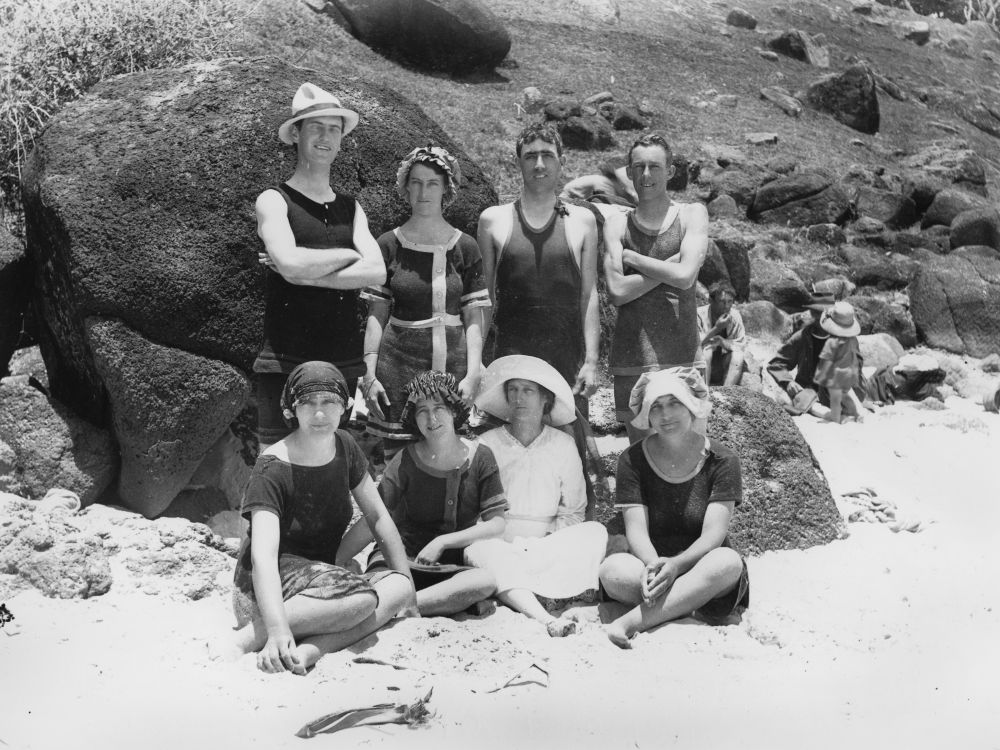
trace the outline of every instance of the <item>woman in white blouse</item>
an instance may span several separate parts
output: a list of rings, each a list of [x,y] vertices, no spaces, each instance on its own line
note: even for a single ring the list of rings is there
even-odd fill
[[[575,622],[549,614],[537,597],[562,599],[576,596],[598,587],[598,570],[606,549],[607,533],[602,524],[584,521],[587,499],[583,468],[572,436],[557,429],[575,419],[573,396],[566,381],[549,363],[531,356],[513,355],[496,359],[484,372],[482,390],[475,405],[507,423],[480,436],[496,458],[509,503],[504,538],[479,541],[466,549],[466,563],[492,571],[498,582],[498,598],[506,605],[544,624],[549,634],[558,637],[575,632]]]

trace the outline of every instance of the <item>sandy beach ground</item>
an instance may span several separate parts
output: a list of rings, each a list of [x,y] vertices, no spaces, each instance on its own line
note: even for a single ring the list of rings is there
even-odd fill
[[[628,653],[613,647],[599,628],[597,606],[579,608],[588,622],[574,637],[550,640],[540,626],[502,607],[487,618],[402,620],[350,651],[325,657],[307,677],[259,674],[252,656],[224,666],[206,661],[206,641],[232,625],[229,603],[221,594],[193,602],[119,591],[87,600],[57,601],[26,591],[5,602],[17,619],[0,631],[0,748],[245,748],[249,747],[578,748],[1000,748],[1000,586],[1000,551],[996,543],[1000,506],[1000,418],[970,400],[952,396],[942,411],[907,402],[883,409],[860,424],[836,426],[799,416],[797,423],[816,453],[844,517],[857,508],[846,494],[865,486],[896,507],[899,519],[922,530],[894,532],[888,523],[848,523],[845,539],[811,550],[770,553],[750,560],[752,605],[739,624],[713,628],[688,619],[639,636]],[[293,735],[303,724],[329,712],[376,703],[411,701],[431,689],[434,717],[422,727],[364,727],[305,740]],[[525,669],[524,678],[545,678],[531,663],[548,670],[548,685],[531,682],[487,693]]]

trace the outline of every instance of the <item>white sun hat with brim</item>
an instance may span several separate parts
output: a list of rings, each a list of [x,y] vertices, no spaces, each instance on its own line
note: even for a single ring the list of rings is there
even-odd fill
[[[828,333],[841,337],[852,337],[860,334],[860,324],[856,318],[853,306],[845,301],[838,301],[832,306],[823,311],[820,320],[820,326]]]
[[[484,371],[480,393],[474,402],[477,407],[506,422],[510,421],[512,411],[506,396],[506,382],[513,379],[533,381],[553,393],[555,397],[554,405],[547,417],[550,424],[557,427],[570,423],[576,418],[576,410],[572,392],[567,382],[553,366],[538,358],[525,355],[509,355],[495,360]]]
[[[343,135],[350,133],[357,125],[359,121],[359,116],[356,112],[342,107],[340,100],[335,96],[313,84],[307,82],[302,84],[294,95],[291,110],[293,115],[278,128],[278,137],[283,143],[293,144],[291,133],[294,123],[311,117],[337,116],[343,118]]]
[[[697,369],[689,367],[676,367],[642,374],[631,391],[629,406],[634,415],[631,424],[639,430],[650,430],[649,413],[656,400],[664,396],[671,395],[684,405],[691,413],[694,420],[693,430],[705,435],[707,418],[711,410],[711,404],[708,387]]]

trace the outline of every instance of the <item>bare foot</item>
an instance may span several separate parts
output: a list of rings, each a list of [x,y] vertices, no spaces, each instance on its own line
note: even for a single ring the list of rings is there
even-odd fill
[[[550,621],[546,624],[546,628],[550,637],[564,637],[575,633],[577,629],[577,624],[575,621],[563,618],[558,618]]]
[[[296,659],[297,665],[290,670],[294,674],[302,676],[306,674],[318,661],[322,654],[316,646],[307,643],[298,645],[291,652]]]
[[[624,627],[616,622],[605,625],[605,631],[612,643],[623,649],[632,649],[632,639],[634,635],[629,635]]]

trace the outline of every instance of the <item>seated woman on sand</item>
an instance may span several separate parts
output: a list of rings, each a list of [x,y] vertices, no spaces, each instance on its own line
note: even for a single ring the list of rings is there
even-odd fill
[[[634,607],[605,627],[611,641],[622,648],[631,648],[630,639],[640,632],[695,612],[711,621],[724,618],[749,605],[749,583],[746,563],[728,544],[727,534],[734,507],[742,502],[742,484],[739,458],[731,449],[706,437],[706,421],[711,405],[704,380],[694,368],[679,367],[642,375],[631,392],[630,407],[635,416],[631,423],[640,430],[653,430],[650,435],[630,446],[618,459],[616,508],[622,510],[630,553],[611,554],[601,566],[600,579],[609,597]]]
[[[549,634],[558,637],[575,632],[576,622],[551,615],[536,597],[569,598],[597,588],[597,571],[606,549],[607,533],[602,524],[584,521],[587,499],[582,464],[572,436],[554,428],[571,423],[575,417],[574,399],[566,380],[548,363],[532,356],[512,355],[496,359],[484,372],[483,389],[475,405],[507,423],[482,435],[480,440],[494,452],[509,505],[503,539],[482,540],[466,548],[466,563],[489,570],[496,578],[498,598],[506,605],[546,625]]]
[[[377,630],[413,601],[413,587],[400,536],[369,475],[367,459],[350,434],[337,428],[348,403],[347,381],[338,369],[329,363],[313,361],[298,365],[291,373],[281,395],[282,414],[294,432],[266,449],[258,458],[244,494],[242,512],[251,525],[238,555],[234,578],[234,608],[240,628],[220,656],[258,652],[257,663],[261,671],[305,673],[323,654],[344,648]],[[385,555],[391,568],[365,578],[345,569],[358,548],[352,550],[340,541],[352,518],[352,495]]]
[[[406,400],[401,411],[401,423],[409,433],[422,435],[421,441],[407,445],[388,464],[378,489],[398,528],[409,560],[421,615],[451,615],[478,605],[476,612],[482,614],[496,607],[492,601],[484,602],[496,592],[496,581],[489,571],[462,566],[465,547],[478,540],[502,535],[507,504],[496,461],[489,447],[459,437],[455,431],[463,425],[469,415],[455,376],[435,370],[418,374],[405,385]],[[372,536],[367,525],[359,521],[348,533],[352,546],[370,541]],[[386,567],[381,549],[376,547],[369,560],[369,573]]]

